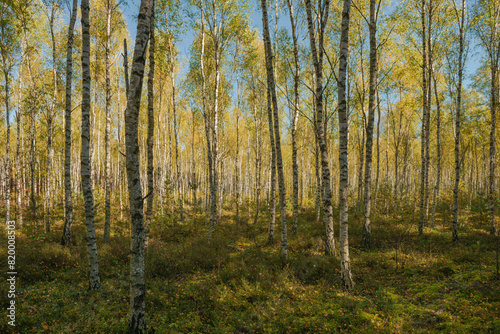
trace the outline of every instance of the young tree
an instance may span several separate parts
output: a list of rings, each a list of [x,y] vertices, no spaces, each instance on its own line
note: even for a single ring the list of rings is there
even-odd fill
[[[489,180],[488,197],[489,195],[490,234],[494,236],[496,231],[495,218],[495,206],[496,182],[495,178],[496,164],[496,122],[497,114],[500,104],[500,85],[499,81],[500,47],[500,3],[496,1],[479,0],[477,4],[476,17],[477,25],[476,30],[482,46],[487,52],[490,74],[490,113],[491,117],[490,134]]]
[[[324,94],[323,79],[324,35],[327,24],[330,4],[329,0],[318,0],[318,19],[319,21],[317,31],[318,36],[317,41],[315,35],[311,1],[307,0],[305,2],[306,6],[309,36],[315,76],[315,127],[321,158],[322,191],[323,199],[323,221],[325,229],[325,255],[334,255],[335,251],[333,224],[333,214],[330,172],[324,122],[326,118],[323,114],[323,92]]]
[[[267,0],[261,0],[263,32],[266,66],[268,93],[271,97],[273,110],[274,135],[276,152],[276,158],[278,178],[280,198],[282,237],[281,252],[285,259],[288,259],[287,240],[286,211],[286,196],[282,156],[280,136],[278,112],[278,104],[277,100],[272,57],[273,59],[269,30],[267,7]]]
[[[433,1],[431,0],[422,0],[421,4],[422,42],[422,104],[423,110],[421,136],[421,158],[422,162],[421,169],[420,200],[420,222],[418,228],[419,234],[423,234],[423,229],[427,222],[427,195],[428,177],[429,165],[428,156],[429,138],[428,134],[429,132],[427,120],[429,116],[428,91],[428,68],[429,59],[428,46],[426,35],[427,28],[426,23],[426,15],[427,1]]]
[[[106,25],[105,48],[105,83],[106,87],[105,98],[105,161],[105,214],[104,237],[104,242],[108,243],[110,238],[111,212],[111,203],[110,199],[111,183],[111,153],[110,148],[111,114],[111,99],[112,95],[111,90],[110,67],[110,47],[112,35],[111,22],[111,18],[114,5],[112,5],[111,0],[106,0]]]
[[[350,10],[351,0],[344,0],[343,3],[340,46],[339,63],[338,89],[339,131],[339,158],[340,172],[339,195],[340,235],[341,271],[341,278],[345,289],[349,291],[354,287],[354,282],[352,278],[350,262],[348,238],[348,143],[348,121],[346,97],[346,79],[348,55]]]
[[[371,229],[371,221],[370,223],[372,191],[371,189],[372,177],[372,158],[373,134],[375,111],[377,106],[376,99],[378,75],[377,52],[377,42],[376,35],[378,14],[379,12],[380,1],[370,0],[369,35],[370,33],[370,54],[369,77],[369,100],[368,121],[366,129],[366,151],[364,185],[364,220],[362,236],[362,242],[365,247],[370,247]]]
[[[148,91],[147,95],[148,109],[147,147],[147,198],[145,232],[145,246],[148,246],[150,227],[153,213],[154,191],[154,157],[153,153],[154,135],[154,86],[155,64],[155,7],[153,2],[153,6],[151,20],[150,36],[149,55],[149,69],[147,87]]]
[[[296,24],[294,16],[293,5],[292,0],[287,0],[287,5],[288,7],[292,32],[293,43],[294,65],[295,69],[294,76],[294,97],[293,112],[291,132],[292,132],[292,159],[293,181],[293,215],[292,232],[295,236],[297,232],[298,224],[299,204],[298,200],[299,184],[297,154],[297,127],[299,111],[299,89],[300,71],[299,60],[298,41],[296,29]],[[333,232],[333,225],[332,230]]]
[[[459,34],[458,68],[457,91],[456,103],[455,135],[455,178],[453,194],[453,216],[452,239],[454,242],[458,241],[458,199],[459,193],[460,171],[460,141],[461,119],[462,97],[463,72],[464,66],[464,45],[465,23],[466,1],[462,0],[460,11],[457,7],[456,3],[454,1],[454,8],[458,24]]]
[[[72,88],[72,71],[74,26],[76,21],[78,0],[73,0],[69,25],[68,30],[68,36],[66,58],[66,88],[65,97],[66,101],[65,106],[65,151],[64,174],[65,196],[65,220],[63,233],[61,241],[61,245],[65,245],[71,242],[71,231],[73,220],[73,208],[71,182],[71,123],[72,101],[72,96],[71,92]]]
[[[90,26],[89,19],[89,10],[90,12],[89,0],[81,0],[81,7],[82,45],[82,54],[81,58],[82,64],[82,114],[81,137],[81,175],[83,196],[84,198],[87,235],[87,243],[89,266],[89,290],[96,290],[100,288],[100,280],[97,255],[97,248],[94,221],[94,208],[93,193],[91,181],[91,170],[90,149],[89,145],[90,141],[90,104],[91,100],[90,91],[91,87],[90,64],[90,35],[89,30]]]
[[[143,201],[140,176],[139,163],[138,123],[147,47],[150,34],[154,0],[141,0],[138,18],[136,38],[133,57],[130,85],[125,116],[126,162],[131,223],[131,243],[130,274],[130,303],[128,324],[130,333],[141,333],[146,329],[145,310],[145,260],[144,256],[145,236]]]
[[[56,114],[56,108],[58,103],[57,98],[57,59],[55,33],[55,29],[54,25],[59,7],[59,3],[54,0],[50,0],[50,9],[47,2],[46,4],[46,13],[49,23],[52,48],[52,64],[53,86],[53,94],[51,103],[45,114],[47,125],[47,155],[46,168],[45,191],[45,220],[46,232],[50,232],[50,228],[52,209],[52,164],[54,159],[53,146],[53,125]]]
[[[4,77],[4,99],[5,109],[6,131],[6,161],[5,188],[6,222],[10,221],[10,187],[11,189],[10,180],[10,144],[10,89],[11,73],[13,65],[14,45],[15,40],[14,39],[15,34],[13,22],[12,23],[13,14],[10,7],[3,5],[0,8],[0,51],[2,59],[2,70]]]

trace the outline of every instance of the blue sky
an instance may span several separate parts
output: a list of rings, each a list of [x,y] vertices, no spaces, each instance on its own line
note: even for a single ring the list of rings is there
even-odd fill
[[[193,41],[194,37],[193,31],[191,29],[187,29],[176,46],[179,50],[181,64],[180,75],[182,78],[188,69],[189,53],[189,49]],[[125,16],[132,41],[135,41],[136,30],[137,26],[137,21],[135,17],[139,11],[140,0],[128,0],[128,4],[121,4],[120,7],[123,11]],[[251,22],[251,26],[262,31],[262,20],[259,3],[258,1],[253,1],[251,5],[252,12],[250,16]],[[186,4],[187,0],[183,2]]]

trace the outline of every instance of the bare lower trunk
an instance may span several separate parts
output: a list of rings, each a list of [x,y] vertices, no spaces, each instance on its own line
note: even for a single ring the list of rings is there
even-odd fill
[[[239,130],[240,106],[240,93],[239,80],[239,76],[237,76],[237,100],[236,123],[236,141],[235,164],[235,183],[234,187],[235,191],[236,207],[236,211],[235,222],[238,223],[239,221],[239,209],[240,193],[240,189],[239,182],[240,184],[239,169]]]
[[[372,180],[371,176],[373,136],[374,119],[376,104],[377,79],[378,75],[377,62],[376,21],[376,0],[370,0],[370,22],[369,26],[370,36],[370,62],[369,85],[369,101],[368,122],[366,130],[366,157],[365,162],[364,197],[364,220],[362,236],[362,242],[365,247],[370,247],[371,231],[371,223],[370,219],[371,211],[371,198],[372,194],[371,187]]]
[[[128,322],[130,332],[139,334],[146,330],[145,307],[145,259],[144,255],[145,235],[143,201],[140,176],[139,159],[138,127],[140,106],[147,46],[149,40],[154,0],[142,0],[138,16],[137,31],[133,59],[129,92],[125,117],[126,155],[126,159],[131,225],[130,290],[130,302]]]
[[[495,204],[496,196],[495,198],[496,190],[495,181],[496,159],[496,110],[500,104],[499,97],[498,66],[498,58],[500,54],[500,45],[498,45],[497,58],[496,62],[497,66],[491,66],[491,110],[490,108],[491,116],[490,139],[490,159],[489,164],[490,168],[489,173],[489,183],[488,192],[489,198],[490,234],[494,236],[496,232],[495,217]]]
[[[315,95],[316,125],[315,129],[321,156],[322,185],[323,205],[323,221],[325,229],[325,255],[331,256],[335,254],[335,249],[333,225],[333,212],[330,174],[327,145],[324,127],[324,119],[326,118],[323,114],[323,38],[328,19],[329,7],[329,0],[327,0],[323,3],[318,3],[318,7],[321,11],[320,23],[317,29],[318,36],[316,41],[313,24],[312,9],[310,0],[306,0],[306,7],[310,44],[316,78],[315,85]]]
[[[269,244],[274,242],[275,227],[276,207],[276,151],[275,147],[273,126],[272,115],[272,103],[269,89],[267,89],[267,100],[268,120],[270,140],[271,152],[271,159],[270,192],[270,200],[269,204],[270,208],[270,220],[268,238]]]
[[[87,232],[87,243],[89,266],[89,290],[97,290],[101,286],[98,266],[97,249],[94,222],[94,211],[93,194],[91,182],[91,163],[89,154],[90,150],[90,95],[91,83],[89,57],[90,52],[89,15],[89,0],[82,0],[81,5],[81,10],[82,16],[81,20],[82,32],[82,117],[81,136],[81,172],[82,186],[85,208],[85,213]]]
[[[339,158],[340,173],[339,194],[340,230],[341,278],[345,289],[349,291],[354,287],[354,283],[351,272],[348,238],[348,144],[348,120],[346,98],[346,75],[348,55],[349,30],[350,8],[351,0],[344,0],[343,4],[340,47],[339,66],[338,100],[339,102],[339,146],[340,151]]]
[[[299,188],[298,165],[297,160],[297,126],[299,110],[299,86],[300,70],[299,63],[298,44],[292,0],[287,0],[292,31],[293,43],[295,72],[294,75],[294,101],[292,123],[292,159],[293,181],[293,215],[292,232],[294,235],[297,233],[299,208],[298,196]]]
[[[173,71],[173,67],[171,71],[172,87],[172,95],[174,126],[175,147],[176,159],[176,173],[177,183],[176,181],[177,186],[180,215],[180,221],[182,222],[184,221],[183,198],[182,185],[181,168],[180,161],[181,157],[180,157],[178,133],[177,117],[176,106],[175,85],[175,81]]]
[[[264,44],[265,48],[267,81],[268,89],[270,92],[272,102],[273,112],[274,136],[276,151],[276,164],[277,170],[280,199],[282,234],[281,250],[282,256],[288,260],[287,239],[286,212],[286,193],[285,188],[283,167],[280,136],[278,112],[278,106],[273,68],[272,53],[268,22],[267,5],[267,0],[261,0],[262,15]]]
[[[431,228],[435,228],[435,216],[440,187],[442,169],[441,166],[441,117],[440,102],[437,87],[437,83],[435,78],[435,74],[433,73],[434,84],[434,88],[436,103],[436,115],[437,121],[436,127],[437,155],[437,169],[436,184],[434,190],[433,199],[433,203],[431,219]]]
[[[6,213],[6,222],[10,222],[10,124],[9,89],[9,70],[7,69],[6,60],[5,58],[8,57],[3,53],[6,51],[2,50],[3,63],[4,67],[5,87],[5,102],[6,128],[6,166],[5,191]]]
[[[21,149],[20,151],[22,117],[20,108],[21,104],[22,94],[22,75],[20,75],[19,78],[18,106],[16,117],[17,130],[16,147],[16,168],[18,173],[22,173],[21,162]],[[17,223],[19,227],[23,226],[22,198],[22,184],[24,184],[23,179],[20,174],[16,179],[17,184],[16,185],[17,193],[16,191],[17,199]],[[21,58],[21,65],[20,63],[19,73],[22,73],[22,67],[23,63]],[[24,53],[24,49],[20,52]]]
[[[425,199],[426,195],[426,174],[427,168],[426,151],[427,127],[426,129],[427,109],[427,67],[428,61],[427,46],[426,33],[425,14],[426,0],[422,0],[421,16],[422,30],[422,54],[423,58],[422,65],[422,94],[423,100],[422,104],[423,108],[422,126],[421,133],[421,161],[422,159],[421,168],[420,201],[420,220],[418,228],[419,234],[423,234],[423,228],[427,223]]]
[[[208,236],[207,237],[210,242],[216,222],[216,207],[214,211],[212,206],[216,206],[215,198],[216,198],[216,192],[214,178],[215,180],[214,169],[215,169],[214,162],[214,157],[212,151],[211,135],[210,118],[208,114],[206,87],[206,77],[204,69],[204,57],[205,37],[204,26],[205,28],[204,7],[204,1],[202,0],[201,3],[201,35],[202,39],[201,43],[200,62],[200,69],[202,77],[202,111],[204,119],[207,150],[208,171],[209,191],[206,198],[206,205],[210,204],[210,219]]]
[[[261,181],[261,127],[262,129],[261,114],[258,118],[257,112],[257,108],[254,103],[254,116],[256,127],[256,131],[255,152],[256,156],[255,157],[255,203],[256,203],[254,219],[254,224],[257,224],[258,219],[259,215],[260,205]]]
[[[52,58],[53,66],[52,70],[53,78],[53,94],[51,106],[47,112],[47,156],[46,171],[45,194],[45,222],[46,232],[50,232],[50,228],[52,211],[52,203],[51,199],[52,195],[52,173],[53,151],[52,143],[53,139],[53,122],[55,115],[57,100],[57,82],[56,59],[56,43],[54,33],[55,7],[52,7],[52,12],[50,16],[50,30],[52,46]]]
[[[464,35],[465,13],[465,0],[462,0],[461,14],[461,18],[459,21],[459,49],[457,95],[456,105],[455,136],[455,175],[453,208],[453,215],[452,238],[454,242],[458,241],[458,201],[459,193],[460,171],[460,143],[461,109],[463,66],[464,44]]]
[[[72,61],[73,43],[74,29],[77,13],[77,0],[73,0],[72,10],[68,32],[66,67],[66,90],[65,121],[65,154],[64,173],[65,195],[65,221],[63,233],[61,241],[61,245],[65,245],[71,242],[71,232],[73,220],[73,208],[71,182],[71,123],[72,101],[71,88],[72,90]]]
[[[154,14],[154,2],[153,7],[151,21],[149,55],[149,69],[147,86],[148,92],[147,96],[148,102],[148,118],[147,141],[147,201],[145,219],[145,247],[147,250],[149,238],[150,227],[153,213],[154,193],[154,158],[153,154],[154,134],[154,86],[155,64],[155,59],[154,55],[155,49],[155,36],[154,31],[155,27]]]
[[[377,153],[376,172],[375,187],[375,192],[373,204],[375,210],[377,202],[379,185],[380,167],[380,142],[379,144],[380,138],[380,122],[381,118],[380,105],[379,93],[377,88],[377,139],[376,143]]]
[[[111,204],[110,202],[111,180],[111,169],[110,136],[111,110],[111,94],[110,71],[110,50],[111,28],[111,5],[110,0],[107,0],[106,23],[106,37],[105,54],[106,96],[105,115],[106,119],[105,130],[105,215],[104,238],[104,242],[108,244],[110,237]]]

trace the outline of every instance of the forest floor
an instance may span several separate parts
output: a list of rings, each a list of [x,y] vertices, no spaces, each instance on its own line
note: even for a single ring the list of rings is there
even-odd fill
[[[187,212],[185,223],[175,223],[172,216],[157,217],[153,222],[147,260],[147,322],[150,333],[423,333],[433,332],[454,333],[500,333],[500,286],[496,271],[498,243],[487,232],[487,210],[470,208],[461,213],[460,240],[453,245],[449,226],[442,221],[450,221],[451,212],[445,207],[437,217],[437,229],[426,229],[423,236],[417,236],[418,215],[409,210],[399,215],[379,215],[373,218],[372,237],[373,247],[368,250],[361,248],[361,214],[350,213],[350,251],[355,288],[350,294],[341,289],[339,258],[325,258],[322,241],[323,225],[316,222],[314,209],[303,210],[300,214],[298,236],[292,236],[289,229],[289,260],[285,262],[279,257],[281,232],[278,218],[274,245],[267,244],[268,214],[264,209],[257,224],[248,223],[248,209],[243,206],[239,225],[234,220],[234,213],[226,210],[210,244],[206,239],[208,228],[205,212]],[[37,232],[29,221],[17,234],[16,331],[22,333],[126,333],[129,298],[129,223],[125,216],[121,221],[114,207],[111,244],[103,244],[103,210],[99,209],[96,221],[100,270],[102,286],[98,291],[87,291],[87,254],[82,206],[77,206],[73,231],[73,244],[66,248],[59,245],[62,228],[62,205],[57,208],[51,233]],[[5,231],[0,234],[2,267],[7,271],[7,240]],[[4,311],[8,305],[6,280],[4,278],[0,300]],[[5,317],[0,326],[0,333],[11,332]]]

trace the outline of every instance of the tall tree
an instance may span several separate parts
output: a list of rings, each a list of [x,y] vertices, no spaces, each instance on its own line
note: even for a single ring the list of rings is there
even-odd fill
[[[292,0],[287,0],[287,5],[288,5],[290,21],[292,32],[293,43],[294,65],[295,69],[294,74],[294,98],[292,122],[291,133],[292,131],[292,159],[293,181],[293,215],[292,232],[295,236],[297,232],[298,225],[299,203],[298,199],[299,185],[297,156],[297,127],[299,111],[299,86],[300,74],[298,41]],[[333,225],[332,230],[333,232]]]
[[[340,236],[341,276],[344,288],[349,291],[354,287],[354,283],[351,272],[348,237],[348,122],[346,92],[346,81],[348,54],[350,10],[351,4],[351,0],[344,0],[342,13],[340,46],[339,63],[338,90],[339,134],[339,159],[340,171],[339,194]]]
[[[318,0],[318,15],[317,42],[315,35],[311,1],[307,0],[305,2],[306,6],[309,36],[311,50],[315,74],[315,127],[321,158],[322,191],[323,199],[323,221],[325,229],[325,255],[333,255],[335,251],[333,223],[333,214],[330,173],[327,144],[325,132],[324,122],[326,118],[323,114],[323,92],[324,94],[323,78],[324,35],[328,20],[330,0]]]
[[[490,137],[490,145],[489,149],[490,153],[489,162],[489,183],[488,192],[489,202],[490,234],[494,236],[496,231],[495,218],[496,184],[495,170],[496,172],[496,126],[497,112],[500,106],[500,89],[499,74],[500,70],[499,66],[500,62],[500,3],[496,1],[479,0],[477,4],[476,16],[478,24],[476,30],[480,38],[482,47],[486,50],[489,64],[490,76]]]
[[[437,161],[436,182],[434,190],[433,199],[433,203],[431,219],[431,228],[435,228],[435,217],[437,202],[439,195],[441,179],[442,171],[442,159],[441,128],[441,108],[436,77],[435,70],[436,69],[432,69],[432,73],[434,85],[434,89],[436,102],[436,139]]]
[[[176,58],[174,52],[175,52],[172,39],[170,39],[168,43],[169,47],[170,63],[169,69],[171,82],[172,92],[172,103],[173,115],[174,133],[174,137],[176,161],[176,175],[177,183],[176,181],[178,196],[180,217],[180,221],[183,222],[184,220],[184,210],[183,206],[184,198],[183,200],[182,182],[181,163],[181,159],[179,147],[179,134],[178,130],[177,109],[176,90],[176,86],[174,68]]]
[[[267,8],[267,0],[261,0],[263,31],[267,79],[268,90],[272,100],[273,114],[274,134],[276,153],[276,160],[280,199],[282,235],[281,251],[282,255],[287,259],[288,257],[286,215],[286,196],[281,146],[278,112],[278,105],[276,93],[275,81],[273,67],[273,57],[270,38]]]
[[[106,0],[106,26],[105,49],[105,83],[106,87],[105,98],[105,177],[105,215],[104,238],[104,242],[108,244],[110,237],[111,213],[111,202],[110,198],[111,186],[111,152],[110,148],[111,114],[111,99],[112,95],[111,90],[110,67],[110,58],[111,30],[111,17],[113,9],[112,7],[111,0]]]
[[[63,233],[61,241],[61,245],[65,245],[71,242],[71,232],[73,220],[73,206],[72,199],[71,176],[71,123],[72,101],[72,70],[74,25],[76,21],[78,0],[73,0],[71,11],[71,15],[68,30],[68,36],[66,56],[66,88],[65,97],[66,101],[65,106],[65,151],[64,174],[65,196],[65,221]]]
[[[153,5],[151,20],[149,54],[149,69],[147,87],[148,91],[147,95],[148,109],[147,148],[147,194],[145,242],[146,248],[148,245],[150,227],[153,213],[154,193],[154,154],[153,150],[154,140],[154,86],[155,64],[155,13],[154,2]]]
[[[143,203],[139,165],[139,154],[138,131],[139,113],[142,91],[147,46],[149,40],[154,0],[141,0],[138,18],[137,29],[132,65],[130,85],[125,116],[126,163],[131,223],[130,289],[129,331],[133,333],[141,333],[146,330],[145,307],[145,249],[145,233]]]
[[[0,31],[1,35],[0,44],[0,51],[2,59],[2,70],[4,77],[4,99],[5,109],[6,131],[6,162],[5,167],[6,171],[5,178],[5,190],[6,222],[10,221],[10,190],[11,186],[10,181],[10,172],[11,168],[10,163],[10,89],[11,73],[13,65],[12,59],[13,53],[13,26],[11,20],[13,14],[9,10],[9,6],[1,6],[0,13]]]
[[[204,0],[201,0],[200,6],[201,12],[201,40],[200,63],[200,68],[202,79],[202,112],[204,119],[207,150],[208,174],[210,193],[209,201],[210,203],[210,222],[208,236],[208,240],[211,240],[212,235],[216,222],[216,191],[214,181],[215,176],[214,173],[214,159],[212,151],[210,124],[210,118],[208,114],[207,102],[206,83],[207,81],[204,67],[205,59],[205,17]]]
[[[98,264],[96,239],[94,221],[94,208],[93,193],[91,181],[91,170],[90,149],[89,145],[90,141],[90,107],[91,97],[90,93],[91,89],[90,62],[90,38],[89,27],[90,29],[89,14],[90,9],[89,0],[81,0],[81,7],[82,45],[82,54],[81,58],[82,64],[82,101],[81,148],[81,172],[82,188],[84,200],[87,235],[87,245],[89,265],[89,290],[95,290],[99,289],[101,284],[100,280]]]
[[[372,191],[371,189],[372,177],[372,160],[373,138],[373,134],[375,111],[377,106],[376,101],[378,75],[377,52],[377,41],[376,37],[377,23],[380,3],[375,0],[370,0],[370,15],[369,19],[370,51],[369,78],[369,101],[368,120],[366,128],[366,151],[364,185],[364,220],[362,236],[362,242],[365,247],[370,247],[371,229],[371,221],[370,223]]]
[[[456,108],[455,119],[455,146],[454,150],[455,154],[455,178],[453,194],[453,216],[452,239],[454,242],[458,241],[458,201],[459,193],[460,171],[460,143],[462,96],[463,73],[464,65],[464,45],[465,23],[466,1],[462,0],[460,11],[457,7],[456,3],[454,1],[454,8],[457,20],[459,32],[458,68],[457,91],[456,103],[455,108]]]
[[[55,22],[59,4],[54,0],[50,0],[50,9],[47,9],[46,13],[49,23],[52,48],[52,65],[53,87],[53,94],[51,103],[45,114],[47,126],[47,155],[46,168],[45,191],[45,220],[46,232],[50,232],[50,228],[52,209],[52,174],[53,152],[53,124],[55,116],[57,104],[57,60],[55,32]]]

